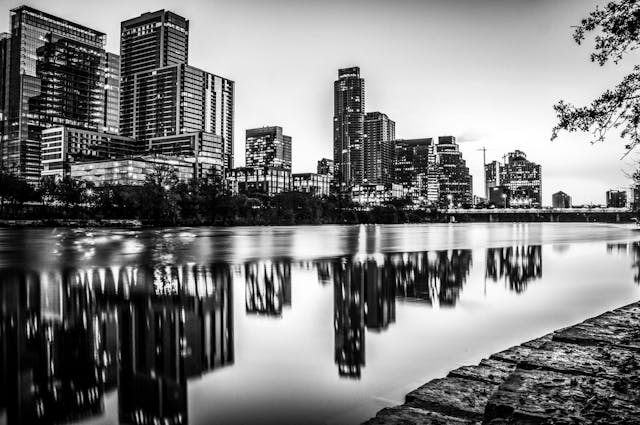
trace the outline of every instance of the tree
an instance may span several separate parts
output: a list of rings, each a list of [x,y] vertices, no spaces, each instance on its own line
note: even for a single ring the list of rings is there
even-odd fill
[[[636,65],[631,73],[623,78],[614,88],[607,90],[587,106],[577,107],[562,100],[554,106],[559,121],[552,131],[552,140],[556,139],[561,130],[572,132],[579,131],[592,133],[594,138],[593,142],[603,141],[610,130],[621,129],[620,137],[627,142],[626,149],[630,152],[640,141],[638,127],[640,123],[640,66]],[[586,39],[587,34],[594,34],[595,47],[590,57],[592,62],[596,62],[601,66],[612,60],[616,65],[628,53],[640,47],[640,3],[636,0],[619,0],[610,2],[602,8],[598,7],[576,27],[573,36],[577,44],[582,44]]]

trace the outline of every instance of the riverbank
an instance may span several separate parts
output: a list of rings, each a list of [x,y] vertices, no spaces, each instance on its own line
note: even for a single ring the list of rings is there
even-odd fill
[[[403,405],[383,409],[365,424],[371,425],[390,424],[454,425],[469,424],[505,425],[510,424],[593,424],[628,425],[640,423],[640,301],[492,355],[475,366],[464,366],[449,373],[446,378],[436,379],[409,393]]]
[[[15,227],[19,228],[26,227],[98,227],[102,228],[106,227],[131,228],[138,228],[143,226],[142,220],[130,219],[106,219],[102,220],[92,219],[48,219],[26,220],[12,220],[0,219],[0,228],[5,227]]]

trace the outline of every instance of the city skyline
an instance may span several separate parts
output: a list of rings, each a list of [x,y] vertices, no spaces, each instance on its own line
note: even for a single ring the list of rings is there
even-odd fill
[[[10,1],[7,10],[25,4],[107,33],[106,51],[119,53],[119,22],[162,7],[190,19],[189,63],[238,82],[234,152],[244,152],[244,130],[265,125],[282,125],[297,142],[293,147],[293,172],[312,172],[318,159],[332,156],[331,129],[332,89],[336,68],[358,65],[367,84],[367,111],[383,111],[397,122],[396,137],[404,139],[456,135],[474,180],[474,194],[483,196],[482,147],[487,146],[487,163],[517,149],[526,151],[530,158],[543,166],[543,204],[551,205],[551,194],[561,190],[571,194],[575,203],[602,203],[607,189],[630,185],[621,170],[631,161],[618,161],[625,149],[614,134],[606,144],[590,145],[589,134],[562,134],[558,141],[548,141],[555,118],[551,105],[561,98],[578,103],[587,102],[630,70],[631,60],[602,69],[588,60],[590,45],[576,46],[571,37],[571,27],[599,2],[511,2],[489,1],[448,5],[438,1],[425,5],[409,1],[396,11],[385,2],[369,2],[351,28],[325,34],[318,33],[334,9],[334,3],[294,5],[286,0],[270,2],[268,7],[251,1],[239,2],[137,2],[134,6],[116,2],[102,13],[94,14],[94,2],[65,2],[54,10],[44,1]],[[268,15],[282,12],[294,25],[285,32],[278,30],[261,31]],[[205,17],[227,15],[252,23],[240,32],[225,20],[215,20],[216,25],[209,25]],[[336,37],[353,34],[366,29],[356,50],[336,43]],[[274,51],[297,59],[296,66],[269,67]],[[372,41],[400,46],[383,57],[371,54]],[[414,23],[423,18],[429,33],[420,32],[417,26],[398,33],[392,30],[396,24]],[[460,34],[445,28],[435,18],[449,23],[452,14],[459,14]],[[386,14],[390,14],[385,31],[372,31]],[[360,3],[352,0],[344,5],[344,14],[354,10]],[[216,55],[210,54],[207,41],[216,39]],[[0,31],[8,31],[8,19],[0,20]],[[578,155],[581,160],[567,162],[558,159]],[[250,64],[259,59],[263,66],[258,70]],[[509,17],[501,27],[489,24]],[[242,155],[237,155],[235,166],[243,165]],[[316,53],[332,47],[330,55]],[[301,29],[299,38],[287,35]]]

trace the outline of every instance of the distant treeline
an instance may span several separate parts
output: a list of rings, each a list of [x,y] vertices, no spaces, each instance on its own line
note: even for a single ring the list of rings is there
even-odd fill
[[[365,209],[349,200],[334,196],[316,197],[306,193],[294,192],[281,193],[271,197],[259,193],[235,196],[225,189],[220,179],[212,178],[182,184],[170,170],[158,169],[146,179],[142,186],[107,186],[96,187],[88,182],[67,177],[60,179],[44,177],[38,187],[33,187],[10,173],[0,171],[0,219],[137,219],[148,225],[274,225],[351,223],[397,223],[441,221],[445,219],[437,211],[407,208],[411,204],[409,200],[398,199],[381,206]]]

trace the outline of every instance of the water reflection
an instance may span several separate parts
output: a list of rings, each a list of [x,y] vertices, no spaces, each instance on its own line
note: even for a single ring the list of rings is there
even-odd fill
[[[36,424],[68,422],[103,414],[105,394],[117,392],[119,423],[150,424],[188,424],[188,388],[190,380],[234,363],[233,287],[244,289],[244,314],[283,318],[292,307],[292,278],[298,270],[310,271],[320,285],[333,292],[333,361],[341,378],[360,379],[366,364],[366,337],[369,332],[384,332],[396,324],[396,303],[415,300],[420,308],[454,308],[459,304],[473,267],[473,256],[478,257],[486,278],[504,282],[509,291],[522,295],[532,282],[542,277],[542,246],[526,244],[480,250],[456,249],[392,253],[381,253],[373,243],[357,248],[356,254],[327,259],[298,261],[288,258],[266,259],[238,264],[221,263],[167,262],[172,257],[156,245],[146,251],[116,238],[111,243],[128,246],[141,262],[123,261],[115,254],[101,258],[102,264],[80,267],[76,260],[62,261],[75,267],[34,271],[0,269],[0,383],[0,407],[6,408],[8,424]],[[640,243],[607,244],[607,252],[629,255],[636,273],[635,280],[640,283]]]
[[[500,248],[491,248],[487,249],[486,260],[486,276],[496,282],[504,279],[509,288],[517,293],[521,293],[525,291],[530,282],[539,278],[542,276],[542,247],[539,245],[521,245],[519,246]]]
[[[615,243],[609,243],[606,245],[607,253],[611,254],[615,253],[629,256],[631,259],[631,266],[634,271],[634,282],[640,285],[640,242],[636,241],[635,242]]]
[[[228,266],[202,266],[186,265],[182,267],[99,269],[34,273],[2,271],[2,334],[3,372],[8,423],[54,423],[65,422],[102,413],[104,393],[117,387],[121,423],[150,424],[187,424],[187,379],[234,362],[232,288]]]

